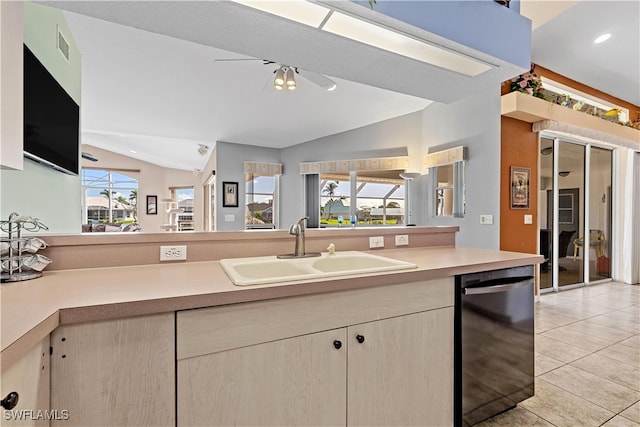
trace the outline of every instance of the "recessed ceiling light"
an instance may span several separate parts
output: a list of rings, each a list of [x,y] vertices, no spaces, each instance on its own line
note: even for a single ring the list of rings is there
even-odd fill
[[[137,154],[137,151],[133,150],[130,150],[131,153],[136,154]]]
[[[595,44],[599,44],[602,43],[607,40],[611,37],[611,33],[605,33],[596,38],[594,41]]]

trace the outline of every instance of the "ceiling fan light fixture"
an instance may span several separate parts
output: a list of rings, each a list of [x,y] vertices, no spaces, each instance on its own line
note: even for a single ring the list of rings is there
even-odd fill
[[[279,86],[283,86],[285,82],[285,73],[283,67],[279,67],[275,72],[274,85]]]
[[[286,68],[285,77],[286,85],[289,87],[294,87],[296,86],[295,73],[293,69],[289,67]]]

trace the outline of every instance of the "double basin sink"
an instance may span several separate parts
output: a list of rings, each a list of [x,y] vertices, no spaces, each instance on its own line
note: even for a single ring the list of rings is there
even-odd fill
[[[358,251],[345,251],[331,254],[323,252],[319,257],[279,259],[275,256],[225,259],[219,261],[227,275],[235,285],[241,286],[273,283],[348,275],[409,269],[416,268],[415,264]]]

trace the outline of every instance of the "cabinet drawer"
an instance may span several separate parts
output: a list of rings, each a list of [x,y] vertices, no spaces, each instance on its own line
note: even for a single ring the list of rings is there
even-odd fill
[[[184,311],[178,312],[176,328],[178,360],[232,349],[341,327],[454,305],[454,286],[453,277],[411,283],[287,298]]]

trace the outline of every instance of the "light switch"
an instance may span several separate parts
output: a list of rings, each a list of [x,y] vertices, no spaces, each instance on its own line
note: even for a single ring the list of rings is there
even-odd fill
[[[493,215],[480,215],[480,224],[487,225],[489,225],[493,224]]]
[[[233,214],[228,214],[224,216],[225,222],[231,222],[235,221],[235,215]]]
[[[525,214],[524,217],[524,224],[532,224],[533,222],[533,216],[530,214]]]

